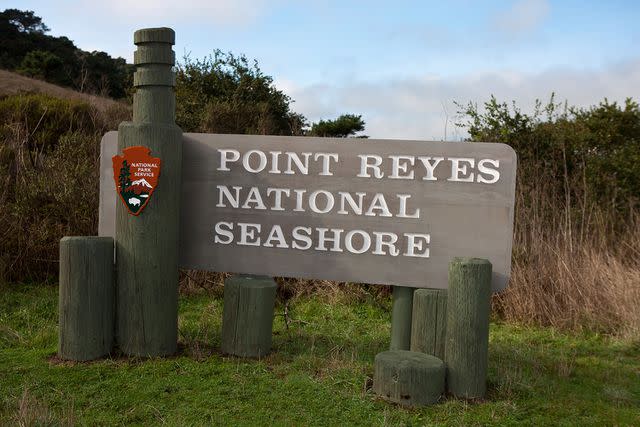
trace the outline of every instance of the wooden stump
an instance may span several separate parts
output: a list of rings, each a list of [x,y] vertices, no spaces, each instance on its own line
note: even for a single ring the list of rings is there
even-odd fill
[[[409,350],[411,341],[412,304],[414,288],[398,286],[393,286],[393,299],[392,316],[391,331],[390,350]]]
[[[60,242],[59,297],[59,331],[58,356],[64,359],[82,361],[95,359],[108,354],[112,351],[114,331],[114,315],[115,311],[114,300],[115,293],[113,265],[114,253],[114,243],[112,237],[63,237]]]
[[[492,266],[488,260],[473,258],[454,258],[449,267],[449,285],[448,289],[445,362],[447,366],[447,383],[448,391],[457,397],[470,398],[480,398],[484,396],[486,391],[486,380],[488,357],[488,343]]]
[[[420,352],[437,357],[444,361],[446,336],[446,323],[447,291],[443,289],[419,289],[414,292],[413,303],[413,309],[411,333],[411,351]]]
[[[277,284],[271,277],[243,275],[230,277],[225,280],[224,291],[224,302],[222,332],[222,352],[242,357],[263,357],[271,351],[272,331]]]
[[[422,353],[400,350],[382,352],[375,356],[375,370],[373,386],[375,393],[385,399],[404,406],[416,407],[429,405],[437,402],[445,389],[445,367],[443,361],[435,357]]]

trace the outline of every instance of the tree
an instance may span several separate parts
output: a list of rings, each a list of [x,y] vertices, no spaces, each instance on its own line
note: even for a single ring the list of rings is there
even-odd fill
[[[51,52],[39,50],[35,50],[30,52],[26,55],[17,71],[30,77],[40,78],[46,80],[54,80],[63,73],[63,63],[61,59]]]
[[[225,133],[287,135],[302,135],[307,120],[301,115],[290,110],[291,98],[274,86],[272,77],[263,74],[256,61],[251,64],[244,55],[237,56],[233,54],[215,50],[211,56],[202,60],[192,60],[188,57],[184,58],[184,62],[178,65],[176,84],[176,95],[177,101],[176,122],[186,131],[195,131]]]
[[[119,181],[120,191],[121,193],[125,193],[126,189],[131,185],[130,176],[130,169],[127,160],[123,160],[123,161],[119,176]]]
[[[16,9],[7,9],[0,13],[0,21],[7,23],[15,27],[15,30],[22,33],[32,33],[43,34],[49,31],[49,28],[43,23],[41,18],[35,15],[33,11],[23,11]]]
[[[313,123],[311,129],[308,133],[309,136],[328,137],[334,137],[343,138],[353,136],[358,132],[364,131],[365,123],[361,115],[348,114],[344,114],[333,120],[321,120],[317,123]],[[363,135],[359,138],[366,138],[368,137]]]

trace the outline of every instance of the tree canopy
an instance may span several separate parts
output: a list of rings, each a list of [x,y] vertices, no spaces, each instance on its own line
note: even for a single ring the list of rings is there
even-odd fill
[[[236,55],[215,50],[212,55],[202,60],[191,60],[188,56],[178,66],[176,84],[176,93],[177,101],[176,122],[186,131],[195,131],[225,133],[288,135],[302,135],[306,124],[305,117],[290,110],[291,98],[274,86],[272,77],[263,74],[256,61],[251,62],[243,55]]]
[[[361,115],[349,114],[344,114],[333,120],[321,120],[317,123],[313,123],[308,135],[311,136],[344,138],[353,136],[358,132],[364,131],[365,125],[365,121],[363,120]],[[364,135],[359,137],[364,138],[368,138]]]

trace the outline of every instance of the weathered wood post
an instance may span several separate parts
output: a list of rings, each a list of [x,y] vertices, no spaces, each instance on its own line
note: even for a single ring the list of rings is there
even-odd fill
[[[423,353],[401,350],[381,352],[375,356],[375,367],[373,387],[375,393],[385,399],[404,406],[414,407],[432,404],[437,402],[444,391],[445,385],[445,367],[443,361],[435,357]]]
[[[241,275],[229,277],[225,280],[224,291],[224,300],[221,350],[225,353],[243,357],[262,357],[270,353],[272,341],[272,330],[277,284],[271,277],[263,276]]]
[[[458,258],[453,259],[449,266],[447,313],[445,361],[447,366],[447,387],[449,392],[458,397],[469,398],[482,398],[486,391],[486,380],[488,357],[488,345],[492,266],[488,260],[475,258]]]
[[[443,289],[419,289],[414,292],[411,334],[411,351],[420,352],[427,354],[432,355],[444,360],[446,336],[447,300],[447,290]]]
[[[409,350],[411,341],[412,305],[414,288],[398,286],[393,286],[393,301],[392,312],[391,333],[390,350]]]
[[[113,346],[115,302],[114,269],[113,259],[114,253],[114,243],[111,237],[84,236],[82,237],[63,237],[60,242],[59,299],[59,331],[58,356],[64,359],[82,361],[95,359],[110,354]]]
[[[175,32],[167,27],[136,30],[133,42],[138,46],[133,59],[137,69],[134,75],[133,122],[124,122],[119,126],[118,141],[118,151],[134,146],[142,146],[150,149],[150,154],[161,159],[161,168],[157,187],[144,210],[137,216],[130,214],[123,203],[118,203],[116,215],[116,252],[118,297],[117,302],[117,341],[121,350],[126,354],[140,356],[153,356],[170,355],[176,351],[177,343],[178,255],[182,148],[182,131],[175,123],[175,75],[172,69],[176,58],[172,49],[175,38]]]

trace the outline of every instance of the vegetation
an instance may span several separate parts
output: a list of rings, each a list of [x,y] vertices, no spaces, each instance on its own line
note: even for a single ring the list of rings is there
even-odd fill
[[[264,75],[255,61],[251,64],[245,56],[237,56],[217,50],[208,58],[193,61],[187,56],[178,68],[176,83],[176,97],[177,103],[176,122],[186,132],[236,133],[245,134],[302,135],[306,120],[303,116],[290,110],[291,98],[274,87],[272,77]]]
[[[622,105],[606,101],[587,109],[578,109],[555,103],[553,98],[545,105],[538,103],[533,114],[525,114],[514,104],[500,103],[493,97],[480,109],[471,103],[461,110],[467,121],[460,124],[469,130],[471,140],[503,142],[512,146],[518,154],[518,171],[512,279],[507,291],[496,297],[494,307],[505,319],[575,329],[587,329],[636,337],[640,330],[640,314],[637,309],[640,303],[640,220],[638,212],[640,197],[640,107],[630,99]]]
[[[0,280],[16,281],[32,279],[46,279],[57,275],[58,242],[64,235],[94,235],[97,227],[97,212],[99,177],[98,163],[100,138],[107,130],[116,129],[118,123],[130,116],[126,106],[110,108],[104,113],[82,101],[60,99],[40,94],[8,96],[0,100]]]
[[[79,424],[195,425],[206,424],[261,425],[267,423],[279,425],[551,425],[639,425],[640,387],[636,374],[640,368],[637,345],[593,334],[566,335],[550,328],[527,328],[499,322],[492,323],[490,335],[489,390],[486,401],[465,401],[448,398],[433,406],[417,410],[402,409],[377,399],[371,391],[374,355],[388,348],[390,301],[387,297],[376,298],[349,285],[342,292],[324,297],[296,297],[287,304],[287,317],[283,305],[277,306],[274,341],[275,352],[260,360],[245,360],[219,355],[222,303],[217,286],[212,293],[184,294],[180,301],[180,353],[172,358],[145,360],[116,357],[89,363],[69,363],[56,360],[57,288],[46,286],[12,286],[1,291],[0,309],[0,424],[36,425]]]
[[[54,37],[46,34],[49,30],[40,17],[36,16],[33,11],[23,11],[16,9],[7,9],[0,13],[0,33],[2,40],[0,47],[0,67],[10,70],[14,70],[30,77],[37,77],[56,84],[73,88],[81,92],[93,93],[114,98],[125,98],[131,85],[133,69],[123,58],[112,58],[107,53],[99,51],[87,52],[76,47],[73,42],[66,37]]]
[[[309,132],[309,136],[328,137],[334,137],[343,138],[353,136],[358,132],[364,131],[365,123],[361,115],[344,114],[333,120],[321,120],[317,123],[313,124]],[[363,135],[359,138],[366,138],[368,137]]]

